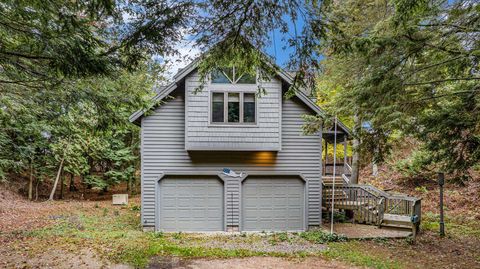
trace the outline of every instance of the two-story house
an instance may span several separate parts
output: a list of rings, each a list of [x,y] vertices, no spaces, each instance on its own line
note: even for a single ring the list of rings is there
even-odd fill
[[[320,130],[314,135],[304,135],[302,129],[304,114],[324,114],[315,102],[301,92],[288,99],[282,97],[292,82],[292,78],[287,72],[280,70],[272,77],[263,81],[257,77],[236,73],[234,68],[220,70],[212,73],[201,91],[197,92],[201,82],[197,71],[198,61],[194,61],[174,77],[174,82],[159,91],[155,98],[158,104],[149,111],[138,111],[131,116],[131,121],[141,126],[141,161],[142,223],[144,228],[165,231],[300,231],[321,225],[322,177],[322,138],[332,137],[332,131],[324,132]],[[343,124],[338,123],[338,135],[344,139],[348,134],[348,130]],[[236,171],[237,177],[223,174],[224,167]],[[262,96],[257,95],[259,85],[266,91]]]

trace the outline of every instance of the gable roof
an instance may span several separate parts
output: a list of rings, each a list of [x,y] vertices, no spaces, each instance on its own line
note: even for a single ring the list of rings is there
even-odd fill
[[[176,89],[183,79],[197,68],[200,61],[200,57],[199,57],[193,61],[185,67],[179,70],[174,76],[172,82],[158,91],[158,92],[152,99],[156,104],[165,98]],[[327,113],[316,104],[315,101],[310,98],[302,91],[295,91],[295,96],[300,99],[303,103],[323,118],[327,117]],[[280,68],[273,63],[269,63],[275,67],[276,73],[280,78],[290,85],[293,84],[293,78],[290,73],[281,68]],[[147,109],[139,110],[133,113],[129,118],[130,122],[140,125],[140,121],[142,116],[148,111],[155,107],[155,105]],[[349,137],[351,134],[349,128],[345,126],[342,122],[338,121],[338,125]]]

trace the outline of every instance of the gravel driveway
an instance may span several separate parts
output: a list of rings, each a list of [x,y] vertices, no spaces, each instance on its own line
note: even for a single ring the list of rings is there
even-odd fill
[[[258,252],[271,253],[293,254],[301,252],[307,254],[314,254],[326,249],[326,245],[322,244],[316,244],[308,241],[300,237],[295,233],[280,233],[274,234],[253,233],[251,234],[224,235],[210,235],[190,234],[178,240],[176,243],[195,247],[218,248],[231,250],[234,249],[244,249]]]

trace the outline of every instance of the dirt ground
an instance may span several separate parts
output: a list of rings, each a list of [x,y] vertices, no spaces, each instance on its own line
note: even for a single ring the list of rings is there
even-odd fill
[[[300,258],[258,257],[222,259],[206,259],[157,256],[150,261],[148,268],[206,268],[210,269],[221,268],[355,268],[349,264],[361,262],[367,267],[390,268],[480,268],[480,238],[472,235],[454,234],[447,230],[447,237],[441,238],[433,231],[422,231],[414,244],[404,239],[392,240],[379,240],[357,241],[328,245],[334,255],[325,257],[317,255]],[[133,268],[129,265],[116,263],[99,254],[97,250],[92,248],[86,248],[82,245],[62,244],[64,238],[56,240],[45,240],[38,236],[34,239],[41,243],[40,250],[32,251],[32,237],[27,236],[29,231],[36,231],[45,227],[52,227],[61,218],[70,214],[101,214],[107,208],[110,216],[115,217],[114,211],[118,209],[111,206],[110,201],[88,201],[80,200],[45,202],[30,202],[18,195],[0,188],[0,246],[0,268],[121,268]],[[370,259],[397,260],[402,261],[399,266],[386,266],[376,263],[369,264]],[[139,214],[125,208],[120,214],[128,214],[137,219]],[[139,203],[138,197],[131,199],[132,203]],[[68,240],[79,239],[74,237],[67,237]],[[81,224],[74,229],[82,230]]]
[[[320,269],[331,269],[336,268],[340,269],[351,268],[358,268],[352,266],[346,265],[339,262],[329,261],[319,258],[295,259],[289,259],[274,257],[249,257],[251,258],[220,259],[205,259],[187,260],[176,258],[160,258],[154,259],[148,268],[153,269],[225,269],[223,268],[236,269],[305,269],[315,268]]]
[[[127,269],[134,267],[124,264],[115,264],[98,254],[95,250],[86,248],[75,249],[63,246],[57,242],[45,242],[40,251],[32,249],[32,245],[25,233],[52,226],[57,220],[66,214],[78,211],[87,212],[98,207],[114,210],[109,201],[91,201],[79,200],[32,202],[28,201],[18,194],[0,186],[0,244],[4,247],[0,247],[0,268],[51,268],[55,269],[72,268],[86,269],[95,268]],[[230,259],[187,259],[176,257],[165,257],[159,256],[151,261],[147,268],[165,268],[178,269],[187,268],[191,269],[240,268],[313,268],[354,268],[341,262],[328,261],[317,257],[313,258],[291,259],[272,257],[254,257]],[[139,197],[130,200],[134,203],[139,203]]]
[[[342,234],[351,239],[362,239],[385,238],[405,238],[409,237],[412,233],[410,230],[398,229],[391,228],[385,227],[379,228],[378,226],[359,224],[345,223],[338,223],[334,225],[334,232],[338,234]]]

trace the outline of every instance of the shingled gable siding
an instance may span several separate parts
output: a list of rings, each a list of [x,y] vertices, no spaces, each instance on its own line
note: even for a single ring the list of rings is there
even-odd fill
[[[211,124],[209,114],[211,108],[210,103],[210,99],[211,91],[243,91],[254,93],[258,92],[258,85],[238,84],[234,85],[228,84],[207,84],[203,90],[199,92],[198,88],[201,84],[199,75],[195,72],[186,78],[185,82],[186,92],[186,132],[185,136],[186,142],[185,148],[188,150],[209,150],[213,149],[222,150],[281,150],[280,127],[280,119],[281,81],[275,78],[268,82],[262,82],[261,87],[265,89],[266,94],[257,99],[256,124],[238,124],[234,126],[231,124],[227,126],[219,124]]]
[[[155,227],[155,186],[160,175],[172,173],[184,173],[188,174],[203,173],[219,174],[225,166],[237,171],[252,174],[256,172],[261,173],[302,174],[307,181],[307,220],[308,226],[320,226],[321,214],[320,154],[321,150],[320,135],[303,136],[301,127],[303,123],[302,115],[311,112],[302,102],[295,97],[289,100],[282,100],[282,150],[278,152],[268,152],[265,157],[265,152],[249,152],[215,151],[189,152],[185,150],[185,131],[184,94],[183,89],[178,89],[171,94],[175,99],[168,99],[165,104],[161,105],[150,115],[142,119],[142,222],[145,227]],[[237,184],[232,180],[227,183],[225,218],[226,226],[239,225],[239,204],[241,184]],[[228,199],[232,200],[230,204]]]

